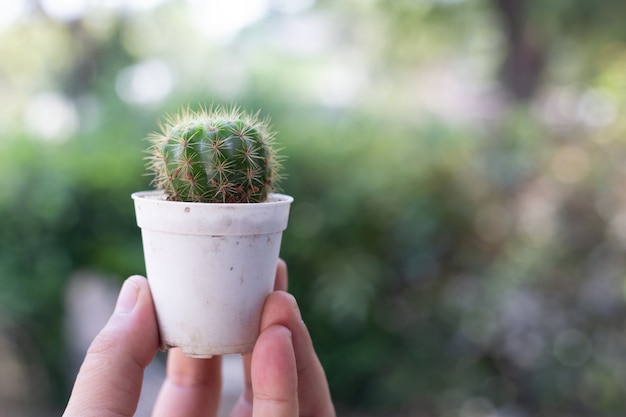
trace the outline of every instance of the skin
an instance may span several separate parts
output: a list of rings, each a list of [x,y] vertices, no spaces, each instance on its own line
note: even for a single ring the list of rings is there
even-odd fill
[[[240,398],[231,413],[231,417],[332,417],[336,415],[331,399],[325,374],[314,350],[312,342],[294,297],[287,293],[287,266],[281,259],[277,267],[275,291],[266,298],[261,323],[261,333],[252,353],[244,356],[245,386]],[[92,343],[77,377],[64,417],[92,416],[105,417],[131,417],[135,412],[141,390],[144,370],[153,359],[158,349],[158,330],[148,283],[144,277],[132,276],[123,285],[113,315]],[[167,375],[153,409],[153,417],[216,417],[221,390],[221,357],[202,359],[186,357],[179,349],[171,349],[168,354]]]

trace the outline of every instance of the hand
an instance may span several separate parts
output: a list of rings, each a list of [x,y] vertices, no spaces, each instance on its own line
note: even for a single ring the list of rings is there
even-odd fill
[[[315,353],[310,336],[302,320],[295,299],[287,293],[287,274],[285,262],[280,261],[277,268],[275,290],[266,300],[261,321],[261,333],[252,353],[244,356],[245,385],[242,395],[231,413],[231,417],[293,417],[303,415],[315,417],[335,417],[324,371]],[[144,277],[132,276],[124,283],[113,315],[91,345],[77,378],[64,417],[92,416],[131,417],[135,412],[141,390],[144,369],[153,359],[158,349],[158,330],[148,283]],[[167,376],[153,410],[153,417],[216,417],[218,408],[221,386],[221,357],[206,359],[188,358],[178,349],[171,349],[168,354]]]

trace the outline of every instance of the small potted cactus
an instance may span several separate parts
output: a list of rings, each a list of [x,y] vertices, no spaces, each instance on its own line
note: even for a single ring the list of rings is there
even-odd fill
[[[148,168],[154,176],[153,184],[157,190],[133,193],[138,225],[141,229],[147,277],[151,288],[160,331],[162,348],[180,347],[187,356],[202,357],[251,351],[259,333],[260,315],[265,298],[272,290],[283,230],[286,229],[292,197],[274,192],[280,166],[268,121],[235,108],[218,107],[196,111],[184,110],[177,115],[166,118],[160,133],[152,134]]]

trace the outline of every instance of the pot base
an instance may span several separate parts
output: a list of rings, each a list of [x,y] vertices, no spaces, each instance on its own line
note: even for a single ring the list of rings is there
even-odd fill
[[[205,345],[199,346],[189,346],[191,345],[181,346],[174,343],[170,343],[162,340],[160,349],[164,351],[171,348],[180,348],[187,357],[207,359],[217,356],[229,354],[244,354],[251,353],[254,347],[255,342],[240,345],[224,346],[217,346],[213,347]]]

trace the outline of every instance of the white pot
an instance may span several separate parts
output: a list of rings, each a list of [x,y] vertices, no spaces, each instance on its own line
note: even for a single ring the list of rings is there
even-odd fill
[[[148,191],[131,194],[136,206],[137,225],[141,228],[147,276],[152,294],[159,326],[162,348],[181,347],[186,355],[194,357],[208,357],[225,354],[251,352],[259,333],[260,317],[265,298],[273,290],[275,274],[283,231],[287,226],[290,205],[294,198],[280,194],[271,194],[267,202],[237,204],[168,202],[162,192]]]

